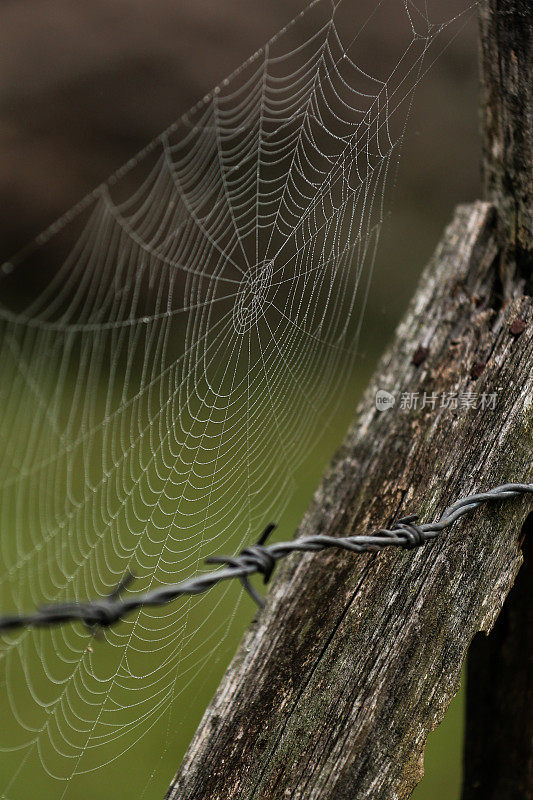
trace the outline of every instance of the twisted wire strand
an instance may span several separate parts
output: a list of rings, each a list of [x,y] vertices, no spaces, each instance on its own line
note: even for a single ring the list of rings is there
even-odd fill
[[[414,549],[434,540],[445,529],[483,504],[493,501],[507,500],[523,494],[533,494],[533,484],[508,483],[484,492],[467,496],[456,501],[445,510],[438,521],[418,525],[418,515],[410,515],[397,520],[390,528],[381,528],[367,535],[356,535],[338,538],[322,534],[266,545],[267,539],[276,526],[272,523],[266,527],[257,543],[232,556],[213,556],[205,560],[209,564],[222,564],[226,567],[182,582],[159,587],[150,591],[121,599],[120,594],[134,581],[134,576],[127,572],[117,586],[107,597],[81,602],[68,602],[40,607],[33,613],[0,616],[0,633],[24,627],[42,627],[58,625],[73,621],[81,621],[95,634],[99,629],[113,625],[125,616],[142,607],[163,606],[181,596],[203,593],[224,580],[239,579],[246,590],[259,605],[263,606],[263,599],[249,582],[249,577],[254,574],[262,574],[265,585],[269,581],[278,561],[295,552],[317,552],[332,548],[358,553],[379,551],[388,547]]]

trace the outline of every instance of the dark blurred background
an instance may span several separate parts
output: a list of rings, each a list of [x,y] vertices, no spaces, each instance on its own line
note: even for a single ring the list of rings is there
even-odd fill
[[[0,262],[9,257],[153,138],[266,41],[307,4],[298,0],[94,0],[2,0],[0,34],[0,201],[3,212],[0,219]],[[475,16],[471,16],[418,88],[403,152],[390,220],[385,225],[361,341],[361,384],[391,334],[415,286],[417,278],[457,203],[479,197],[477,116],[477,33]],[[461,703],[460,698],[429,750],[429,774],[416,795],[419,800],[458,797]],[[311,463],[289,516],[296,522],[324,465]],[[218,663],[186,726],[193,730],[225,665]],[[168,779],[177,765],[187,741],[181,739],[164,758]],[[375,45],[376,60],[394,45],[395,29],[384,29]],[[115,797],[87,776],[90,797]],[[447,17],[465,6],[455,1],[446,3]],[[344,409],[339,432],[352,415],[352,409]]]

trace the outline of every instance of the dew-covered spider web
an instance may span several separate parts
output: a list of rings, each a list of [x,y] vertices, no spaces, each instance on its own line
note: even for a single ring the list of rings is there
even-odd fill
[[[57,601],[106,595],[129,569],[136,577],[132,592],[177,581],[207,569],[202,560],[214,553],[231,553],[252,542],[267,522],[279,518],[293,491],[298,470],[312,448],[320,446],[352,370],[381,228],[416,87],[471,9],[444,21],[439,4],[413,0],[351,1],[314,0],[304,12],[131,161],[0,270],[0,505],[2,610],[26,609]],[[93,640],[81,625],[13,633],[1,644],[0,796],[20,800],[29,774],[38,797],[82,798],[84,774],[97,769],[102,784],[115,761],[144,777],[137,796],[159,797],[148,780],[157,767],[157,755],[143,751],[143,735],[155,726],[161,731],[162,748],[172,748],[175,732],[186,719],[195,682],[216,658],[240,601],[239,587],[228,584],[209,593],[134,615],[106,633],[104,641]],[[397,51],[380,60],[373,51],[381,25],[397,26]]]

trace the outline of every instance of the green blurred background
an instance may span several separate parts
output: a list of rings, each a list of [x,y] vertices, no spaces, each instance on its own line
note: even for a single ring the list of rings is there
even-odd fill
[[[0,199],[5,210],[0,222],[1,261],[17,250],[142,147],[274,34],[306,4],[292,0],[149,0],[94,0],[90,4],[76,0],[10,0],[3,4],[0,31],[0,139],[4,156],[0,164]],[[479,197],[476,20],[472,17],[418,88],[401,162],[391,216],[384,228],[354,374],[350,379],[342,406],[331,424],[324,445],[316,449],[296,475],[296,490],[279,526],[279,537],[292,536],[326,465],[353,416],[355,405],[378,357],[390,337],[414,289],[420,272],[457,203]],[[208,647],[198,656],[203,666],[186,694],[186,713],[168,727],[154,726],[127,756],[104,768],[78,777],[70,797],[117,798],[139,796],[153,770],[154,778],[143,796],[152,800],[161,797],[255,609],[246,597],[235,606],[237,590],[218,596],[203,637],[231,618],[227,637],[212,659]],[[425,763],[427,774],[415,793],[416,800],[453,800],[459,796],[463,700],[459,693],[440,728],[430,737]],[[38,766],[25,765],[16,795],[5,794],[11,800],[60,797],[62,789],[44,779],[40,790]],[[391,26],[376,45],[376,57],[394,45],[395,29]],[[102,641],[93,643],[94,657],[105,658]],[[448,3],[450,16],[465,4]]]

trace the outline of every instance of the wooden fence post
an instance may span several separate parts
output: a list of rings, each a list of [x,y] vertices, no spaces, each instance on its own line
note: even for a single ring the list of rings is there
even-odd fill
[[[521,530],[531,505],[523,499],[479,510],[424,549],[357,556],[335,552],[289,559],[280,567],[269,592],[265,609],[255,619],[206,713],[167,795],[168,800],[385,800],[407,798],[423,773],[423,752],[428,733],[440,722],[459,682],[462,664],[475,633],[491,629],[521,565]],[[389,351],[383,356],[345,440],[327,472],[296,535],[365,532],[416,510],[424,521],[435,517],[455,498],[505,482],[530,480],[533,431],[533,299],[527,294],[531,285],[531,132],[531,11],[527,0],[481,0],[484,77],[485,176],[490,201],[459,208],[424,276]],[[428,400],[441,394],[485,398],[484,409],[464,403],[453,409]],[[393,392],[398,399],[394,408],[380,414],[373,403],[378,388]],[[401,407],[401,392],[427,397],[423,408]],[[518,790],[495,798],[531,797],[531,769]]]
[[[494,629],[488,637],[481,636],[474,639],[468,659],[466,735],[465,739],[463,800],[533,800],[533,542],[527,541],[525,562]],[[480,6],[483,137],[483,169],[486,194],[496,203],[500,213],[502,254],[501,272],[506,294],[510,294],[522,277],[527,292],[532,293],[533,226],[533,9],[530,2],[488,0]],[[524,528],[524,538],[533,536],[533,516]]]

